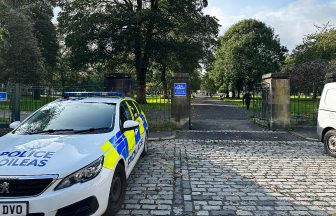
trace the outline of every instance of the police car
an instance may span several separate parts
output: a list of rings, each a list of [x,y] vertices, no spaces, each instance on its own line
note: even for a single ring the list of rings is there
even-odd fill
[[[147,154],[146,138],[148,131],[148,125],[145,115],[139,106],[133,99],[121,97],[121,95],[113,93],[74,93],[70,92],[64,94],[66,98],[57,100],[42,107],[21,123],[16,121],[9,126],[15,130],[0,138],[0,215],[17,216],[55,216],[113,215],[119,211],[125,196],[126,180],[142,154]]]

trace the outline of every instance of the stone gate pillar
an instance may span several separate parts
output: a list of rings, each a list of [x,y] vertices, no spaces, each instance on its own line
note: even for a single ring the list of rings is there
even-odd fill
[[[291,120],[290,99],[290,81],[286,73],[269,73],[271,74],[266,74],[262,76],[263,83],[269,86],[268,104],[269,114],[269,123],[270,129],[289,129]]]
[[[190,110],[191,96],[190,81],[189,74],[187,73],[174,73],[172,78],[171,89],[172,89],[171,94],[171,118],[172,122],[176,127],[177,129],[182,130],[189,130],[191,125],[190,118]]]

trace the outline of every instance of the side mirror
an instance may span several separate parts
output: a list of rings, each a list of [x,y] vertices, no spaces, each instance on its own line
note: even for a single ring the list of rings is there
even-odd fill
[[[136,121],[130,120],[126,120],[128,121],[125,121],[123,125],[123,129],[121,130],[126,131],[127,131],[136,129],[139,125],[140,124]]]
[[[18,126],[19,126],[21,122],[20,121],[16,121],[14,122],[13,122],[9,125],[10,129],[14,129]]]

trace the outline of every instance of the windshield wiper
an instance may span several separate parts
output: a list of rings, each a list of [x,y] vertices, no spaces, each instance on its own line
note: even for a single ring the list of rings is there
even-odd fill
[[[69,131],[73,132],[75,130],[71,129],[48,129],[50,130],[46,130],[38,131],[29,133],[27,133],[31,135],[34,134],[40,134],[49,133],[64,132],[69,132],[67,131],[71,132]]]
[[[73,132],[75,133],[89,133],[94,132],[100,130],[107,130],[111,128],[108,127],[105,127],[101,128],[92,128],[81,130],[77,130]]]

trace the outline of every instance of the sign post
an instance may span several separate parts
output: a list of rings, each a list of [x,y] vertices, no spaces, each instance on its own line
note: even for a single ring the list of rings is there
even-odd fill
[[[0,101],[7,101],[8,100],[8,96],[7,92],[0,92]]]
[[[190,117],[190,104],[191,100],[190,95],[191,95],[189,74],[185,73],[175,73],[173,74],[172,85],[172,101],[171,108],[172,106],[171,113],[172,121],[175,125],[177,129],[182,130],[189,130],[191,126]]]

